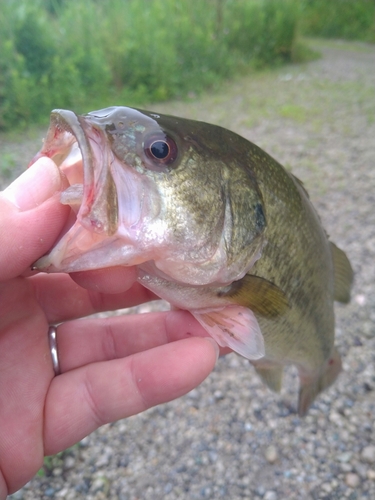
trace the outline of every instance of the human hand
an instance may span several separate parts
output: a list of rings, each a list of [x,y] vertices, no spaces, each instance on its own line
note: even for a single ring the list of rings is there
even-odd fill
[[[41,466],[45,455],[54,454],[72,445],[103,424],[141,412],[152,406],[175,399],[191,390],[205,379],[214,367],[218,352],[216,343],[207,337],[202,327],[187,312],[179,311],[83,320],[76,319],[97,312],[135,305],[155,297],[135,282],[135,269],[119,268],[75,274],[74,278],[64,274],[47,275],[43,273],[34,274],[29,271],[31,264],[50,249],[67,220],[69,208],[59,203],[59,192],[66,187],[64,179],[52,161],[42,157],[8,188],[0,194],[0,500],[20,488],[33,477]],[[57,328],[58,355],[61,375],[55,377],[48,338],[49,325],[60,324]]]

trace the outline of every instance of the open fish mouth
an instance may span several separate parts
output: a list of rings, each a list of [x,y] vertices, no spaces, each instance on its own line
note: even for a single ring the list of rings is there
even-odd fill
[[[30,165],[43,155],[51,158],[65,175],[70,186],[60,194],[60,203],[71,206],[71,214],[58,242],[48,255],[42,257],[33,265],[35,269],[51,272],[71,272],[115,265],[134,265],[134,241],[137,225],[141,218],[141,201],[143,197],[143,188],[137,173],[115,157],[108,139],[106,128],[97,122],[106,115],[80,116],[69,110],[55,110],[51,112],[50,126],[42,148],[30,163]],[[119,218],[118,188],[121,187],[123,216],[120,223]]]
[[[109,167],[113,162],[114,156],[106,140],[104,132],[98,127],[93,126],[89,121],[69,110],[54,110],[51,114],[51,123],[42,149],[31,163],[41,156],[49,156],[66,176],[70,185],[61,195],[61,203],[70,205],[80,219],[80,223],[89,230],[100,234],[104,232],[108,235],[113,234],[117,227],[117,197],[116,190]]]

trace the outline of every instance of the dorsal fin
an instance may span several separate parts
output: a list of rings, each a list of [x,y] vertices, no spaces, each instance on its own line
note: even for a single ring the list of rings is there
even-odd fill
[[[307,198],[311,199],[310,198],[309,194],[305,187],[303,182],[297,177],[293,174],[290,174],[294,180],[302,189],[307,197]]]
[[[230,290],[221,295],[231,300],[235,304],[243,306],[248,308],[254,312],[266,317],[276,317],[285,313],[289,306],[288,300],[284,292],[276,285],[261,277],[247,274],[241,279],[232,283]]]
[[[348,303],[350,300],[350,292],[353,281],[354,274],[350,263],[345,253],[334,244],[335,243],[330,242],[331,250],[333,259],[334,269],[334,300],[344,303]]]

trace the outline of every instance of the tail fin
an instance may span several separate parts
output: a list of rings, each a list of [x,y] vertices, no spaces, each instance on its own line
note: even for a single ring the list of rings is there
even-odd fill
[[[316,375],[307,374],[301,370],[299,371],[300,379],[300,385],[298,409],[299,416],[304,416],[313,402],[316,396],[322,391],[331,385],[335,380],[340,372],[342,367],[341,358],[336,348],[334,348],[331,356],[327,362],[323,371]]]

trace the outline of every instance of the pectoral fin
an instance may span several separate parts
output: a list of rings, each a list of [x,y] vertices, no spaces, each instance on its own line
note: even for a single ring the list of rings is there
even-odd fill
[[[190,311],[198,321],[220,346],[224,347],[228,347],[248,359],[253,360],[263,357],[265,352],[264,340],[258,323],[252,311],[244,307],[238,306],[227,306],[220,310],[205,312],[201,313],[196,311]]]
[[[247,274],[240,280],[232,283],[230,290],[220,295],[228,298],[236,304],[241,305],[267,318],[273,318],[285,313],[289,306],[288,300],[284,292],[276,285],[261,277]]]
[[[348,303],[350,300],[350,294],[351,286],[353,282],[353,271],[350,263],[345,253],[334,244],[335,243],[330,242],[334,266],[334,299],[339,302]]]

